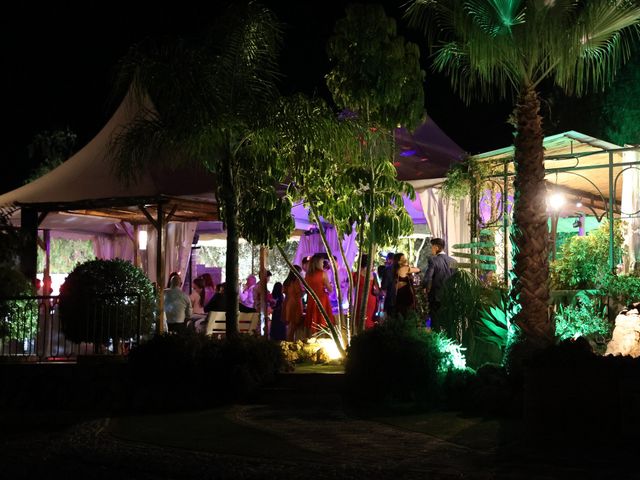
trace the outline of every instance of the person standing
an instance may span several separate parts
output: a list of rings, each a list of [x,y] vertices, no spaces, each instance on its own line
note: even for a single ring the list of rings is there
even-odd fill
[[[412,274],[421,272],[419,268],[410,266],[407,257],[402,253],[396,253],[394,257],[394,264],[393,268],[396,287],[394,313],[406,319],[408,313],[415,310],[416,301],[412,278]]]
[[[394,273],[394,252],[388,252],[386,258],[384,269],[381,278],[381,289],[384,293],[384,311],[386,316],[392,315],[395,304],[396,290],[396,285]]]
[[[278,341],[284,341],[286,338],[286,325],[282,316],[283,310],[283,303],[284,299],[283,292],[283,286],[281,282],[276,282],[271,293],[273,302],[272,312],[271,327],[269,330],[269,338]]]
[[[332,291],[328,276],[323,267],[323,257],[319,255],[314,255],[309,263],[309,268],[305,279],[310,288],[317,296],[321,304],[328,316],[331,322],[333,322],[333,317],[332,310],[328,294]],[[326,322],[314,298],[309,295],[305,320],[305,327],[312,335],[318,332],[324,326],[326,326]]]
[[[283,317],[284,323],[288,325],[288,333],[287,337],[288,341],[293,341],[302,339],[302,335],[299,331],[303,325],[303,304],[302,300],[303,292],[303,288],[301,283],[291,270],[284,282],[284,292]],[[293,267],[300,273],[302,270],[298,264]]]
[[[422,281],[422,286],[428,295],[429,309],[432,330],[440,330],[442,326],[438,320],[437,315],[441,305],[441,299],[443,284],[455,273],[455,260],[444,252],[445,244],[444,240],[440,238],[434,238],[430,241],[432,255],[429,259],[427,269]]]
[[[373,277],[372,272],[370,272],[369,294],[364,294],[366,279],[366,272],[369,261],[367,254],[362,254],[359,272],[352,272],[353,281],[354,297],[356,291],[358,292],[357,301],[354,303],[356,308],[355,313],[356,325],[360,325],[361,320],[361,313],[363,298],[366,300],[364,328],[369,329],[374,327],[377,320],[375,316],[378,290],[375,279]]]
[[[190,297],[181,289],[182,283],[181,275],[175,274],[171,279],[169,284],[170,288],[164,291],[164,309],[169,332],[183,333],[186,328],[186,321],[189,321],[192,315],[192,307]]]

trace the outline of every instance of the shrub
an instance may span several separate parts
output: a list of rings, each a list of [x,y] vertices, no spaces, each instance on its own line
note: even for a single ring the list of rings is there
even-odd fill
[[[183,335],[168,334],[156,336],[149,341],[133,349],[129,356],[132,375],[132,387],[140,392],[147,392],[137,399],[141,408],[183,408],[204,407],[244,398],[255,391],[258,387],[272,380],[285,363],[279,344],[263,338],[244,335],[237,338],[218,340],[202,334],[187,333]]]
[[[141,270],[126,261],[116,259],[112,260],[93,260],[78,265],[69,275],[61,288],[59,304],[59,311],[62,329],[67,339],[76,342],[84,341],[99,344],[106,344],[111,339],[121,339],[134,337],[137,333],[136,319],[140,307],[140,334],[149,332],[153,318],[154,298],[152,284]],[[136,299],[139,294],[140,306]]]
[[[12,268],[6,267],[0,267],[0,337],[4,337],[12,340],[21,340],[34,338],[37,332],[38,324],[38,306],[36,301],[26,300],[7,300],[13,297],[28,296],[34,295],[34,288],[21,272]]]
[[[446,367],[442,367],[447,361],[453,363],[450,357],[440,349],[442,338],[439,334],[434,334],[415,328],[415,318],[406,318],[390,319],[380,326],[366,331],[354,337],[348,351],[345,367],[346,382],[350,400],[357,404],[370,406],[391,407],[401,404],[422,407],[434,406],[442,397],[442,382],[446,373]]]
[[[603,284],[610,269],[608,261],[609,249],[609,227],[607,222],[603,222],[599,228],[582,237],[578,236],[570,238],[562,246],[559,253],[559,259],[551,263],[551,276],[553,285],[559,289],[579,289],[598,288]],[[616,259],[620,259],[622,254],[623,237],[620,222],[616,222],[614,230],[614,255]]]
[[[616,275],[608,274],[604,283],[603,288],[608,295],[617,299],[625,305],[628,305],[632,302],[636,302],[640,301],[640,277],[635,275]]]

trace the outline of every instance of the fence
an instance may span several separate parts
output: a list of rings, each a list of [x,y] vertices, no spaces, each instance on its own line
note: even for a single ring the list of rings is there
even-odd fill
[[[96,354],[121,355],[128,353],[129,349],[140,341],[141,333],[141,298],[138,293],[124,296],[101,295],[87,299],[80,311],[72,311],[77,321],[71,321],[69,312],[62,320],[59,314],[59,296],[23,296],[0,299],[0,358],[40,362],[63,361],[75,361],[79,355],[92,355]]]

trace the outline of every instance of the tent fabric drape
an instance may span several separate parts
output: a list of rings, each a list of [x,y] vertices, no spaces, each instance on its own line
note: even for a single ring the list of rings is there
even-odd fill
[[[470,211],[470,199],[467,197],[458,201],[447,200],[442,198],[441,188],[431,187],[424,189],[418,193],[429,229],[432,236],[437,238],[441,238],[445,240],[445,252],[450,255],[454,244],[470,243],[469,217]]]
[[[118,235],[95,235],[92,240],[93,241],[94,253],[97,259],[101,259],[108,260],[116,258],[132,262],[134,257],[134,252],[133,243],[129,237]]]
[[[330,225],[325,225],[325,232],[329,246],[332,252],[338,259],[339,266],[349,269],[352,265],[358,252],[358,247],[356,241],[356,233],[354,229],[349,235],[343,235],[342,246],[344,249],[348,265],[344,266],[340,253],[337,235],[335,228]],[[310,256],[319,253],[325,252],[320,233],[308,233],[301,236],[294,260],[293,264],[301,265],[302,259],[306,256]]]
[[[197,227],[197,222],[170,222],[166,227],[164,234],[165,268],[164,276],[166,280],[171,272],[176,271],[181,273],[184,280],[184,273],[187,269],[190,256],[193,238]],[[148,237],[147,249],[146,251],[147,275],[152,282],[158,282],[157,270],[155,261],[156,255],[157,233],[155,229],[151,227],[147,227]],[[166,284],[160,287],[165,288]]]
[[[625,259],[625,269],[628,273],[640,270],[640,173],[639,166],[632,166],[623,171],[622,178],[621,217],[627,225],[624,231],[624,239],[628,252],[628,259]],[[627,151],[623,153],[623,162],[635,162],[640,159],[640,155],[635,151]]]

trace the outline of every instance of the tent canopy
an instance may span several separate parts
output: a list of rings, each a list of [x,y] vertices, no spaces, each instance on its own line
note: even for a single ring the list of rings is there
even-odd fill
[[[149,224],[150,218],[156,218],[158,204],[169,217],[166,221],[189,222],[214,222],[219,220],[218,210],[213,193],[216,176],[195,166],[173,170],[147,169],[137,181],[128,183],[119,178],[109,162],[108,152],[111,140],[134,118],[141,108],[128,94],[106,125],[87,145],[58,167],[30,183],[0,196],[0,206],[31,207],[40,212],[48,212],[40,224],[43,229],[114,234],[122,234],[121,221],[133,224]],[[430,118],[412,134],[403,129],[397,129],[397,151],[395,165],[400,179],[418,181],[443,176],[449,166],[460,161],[466,154],[444,134]],[[418,200],[411,202],[405,198],[405,204],[415,223],[422,224],[427,222]],[[293,214],[300,230],[308,228],[308,213],[294,209]],[[20,224],[20,211],[13,215],[14,224]]]

